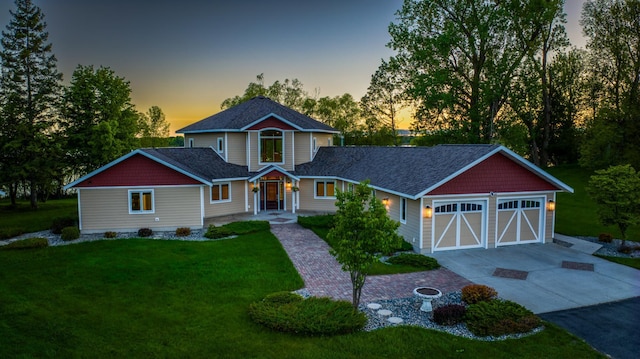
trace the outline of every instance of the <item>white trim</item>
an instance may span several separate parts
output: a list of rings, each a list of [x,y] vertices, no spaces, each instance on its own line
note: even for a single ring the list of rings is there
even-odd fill
[[[301,127],[291,122],[276,114],[272,112],[252,122],[245,126],[240,129],[241,131],[245,131],[263,121],[271,117],[274,117],[280,121],[298,130],[303,130]],[[285,129],[278,129],[282,131]]]
[[[253,182],[258,180],[262,177],[267,173],[272,171],[275,170],[282,173],[284,175],[294,180],[298,180],[300,179],[296,176],[292,175],[290,172],[285,170],[281,167],[277,165],[269,165],[258,170],[256,175],[252,177],[247,179],[249,182]]]
[[[200,186],[200,191],[199,189],[200,195],[200,208],[201,212],[200,221],[200,226],[204,226],[205,207],[204,206],[204,186]]]
[[[554,210],[552,214],[551,234],[552,238],[555,232],[556,211],[557,210]],[[554,191],[552,200],[557,204],[556,198],[556,194]],[[547,210],[548,198],[547,196],[545,204],[545,214]],[[543,239],[543,243],[546,243],[546,231],[545,231],[545,235]],[[542,216],[545,218],[546,220],[546,216]],[[545,224],[545,228],[546,230],[546,222]]]
[[[194,138],[190,137],[188,139],[188,146],[185,147],[189,148],[194,148],[195,144]]]
[[[128,206],[129,214],[133,215],[144,214],[155,214],[155,198],[154,189],[150,188],[144,188],[146,189],[128,190]],[[142,209],[136,211],[132,209],[132,205],[131,198],[133,193],[136,193],[140,195],[140,208]],[[151,195],[151,210],[143,210],[143,197],[144,193],[148,193],[148,191]]]
[[[431,227],[431,252],[472,248],[488,248],[488,217],[489,198],[467,198],[465,199],[443,200],[433,200],[431,205],[433,213]],[[460,245],[460,215],[461,213],[459,205],[452,220],[456,218],[456,245],[454,246],[441,248],[436,248],[439,241],[439,239],[435,237],[436,221],[437,214],[435,209],[439,206],[450,203],[466,203],[481,202],[483,207],[481,211],[477,211],[482,213],[480,236],[480,243],[477,245]],[[443,233],[447,231],[452,223],[451,221]],[[469,223],[463,218],[468,227]]]
[[[423,250],[424,232],[424,212],[425,208],[424,201],[424,197],[420,197],[420,209],[419,213],[420,217],[419,222],[419,244],[418,248]]]
[[[79,226],[79,230],[82,231],[82,215],[81,200],[81,196],[80,191],[81,193],[81,188],[78,188],[77,190],[78,202],[78,210]]]
[[[291,164],[292,171],[295,171],[295,162],[296,164],[295,157],[295,152],[296,154],[295,147],[295,133],[294,131],[290,131],[291,135],[291,151],[292,155]]]
[[[249,210],[249,200],[248,196],[249,190],[249,185],[248,187],[249,182],[247,181],[244,182],[245,192],[244,198],[245,202],[245,212],[248,212]]]
[[[309,146],[310,156],[309,160],[312,161],[313,161],[314,158],[313,145],[312,141],[313,137],[313,132],[310,132],[309,135]]]
[[[251,134],[252,133],[248,132],[246,134],[246,146],[245,144],[246,150],[246,159],[247,167],[249,170],[250,172],[251,168]]]
[[[508,196],[496,198],[495,209],[495,234],[494,243],[495,247],[531,243],[544,243],[546,224],[545,217],[547,195],[539,196]],[[499,207],[500,202],[515,201],[519,201],[521,200],[539,200],[541,201],[539,209],[539,218],[538,239],[522,241],[520,237],[521,233],[521,211],[521,207],[513,209],[504,209],[500,210]],[[500,211],[514,211],[514,216],[517,215],[516,221],[517,235],[515,241],[502,244],[499,241],[504,233],[499,233],[499,215]],[[512,218],[509,222],[509,225],[511,222]]]
[[[336,199],[336,198],[335,194],[337,189],[336,186],[336,181],[335,179],[331,180],[327,179],[328,180],[314,180],[314,187],[313,189],[314,199]],[[333,182],[334,186],[334,195],[332,196],[326,196],[326,183],[330,183],[328,182]],[[318,196],[317,193],[317,183],[320,182],[324,183],[324,187],[325,196]]]
[[[273,128],[264,128],[257,132],[258,134],[258,165],[284,165],[286,160],[286,144],[285,131],[281,129]],[[282,139],[282,162],[262,162],[262,158],[261,137],[262,137],[261,133],[265,131],[277,131],[282,133],[281,137]],[[270,137],[274,139],[276,137]]]
[[[118,186],[90,187],[79,187],[76,189],[89,189],[93,190],[112,189],[135,189],[158,188],[180,188],[199,187],[203,185],[199,184],[197,185],[155,185],[151,186],[145,185],[147,186]]]
[[[219,154],[223,154],[226,153],[225,148],[225,142],[226,142],[224,137],[217,137],[216,140],[216,149],[215,149]]]
[[[217,181],[211,184],[213,185],[209,187],[210,189],[210,197],[209,195],[210,204],[215,204],[232,202],[232,188],[231,183],[230,181],[226,181],[222,182]],[[213,200],[213,186],[218,186],[218,193],[221,199],[222,197],[222,186],[224,186],[225,185],[229,186],[228,187],[228,199]]]
[[[407,223],[408,211],[408,199],[405,197],[400,197],[399,210],[399,216],[400,222],[401,224],[405,224]],[[404,220],[403,217],[403,211],[404,213]]]

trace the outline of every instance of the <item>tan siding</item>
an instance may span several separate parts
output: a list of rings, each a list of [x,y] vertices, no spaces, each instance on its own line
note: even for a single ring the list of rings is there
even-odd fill
[[[258,162],[259,151],[258,144],[258,133],[256,132],[249,132],[250,140],[249,138],[250,146],[250,160],[249,171],[256,171],[261,167]]]
[[[194,143],[193,147],[211,147],[216,148],[217,144],[217,137],[224,137],[224,133],[205,133],[201,134],[185,134],[185,146],[188,147],[190,137],[194,139]]]
[[[293,131],[284,131],[284,164],[279,166],[288,171],[292,171],[294,168],[293,164],[294,158],[293,153],[295,144],[293,140]]]
[[[143,214],[129,214],[128,202],[129,188],[105,189],[80,189],[82,228],[83,233],[111,231],[134,231],[146,227],[157,230],[170,230],[179,227],[186,227],[197,228],[201,227],[200,187],[165,187],[161,188],[154,188],[154,205],[155,213]]]
[[[314,189],[315,183],[313,179],[302,179],[300,182],[300,191],[298,192],[300,197],[299,201],[300,205],[300,210],[324,212],[334,213],[337,209],[335,205],[336,199],[314,199],[315,187]],[[342,188],[341,181],[336,181],[336,188]]]
[[[227,162],[239,165],[247,166],[246,149],[246,145],[247,137],[246,133],[227,133]]]
[[[214,217],[245,212],[245,198],[246,194],[245,187],[245,181],[231,181],[231,202],[211,203],[210,199],[211,197],[211,187],[205,187],[205,197],[204,202],[205,218]]]
[[[545,223],[544,234],[545,232],[544,241],[546,243],[551,243],[553,238],[554,218],[554,212],[548,211],[547,208],[547,203],[549,199],[554,199],[554,192],[550,192],[546,194],[546,200],[544,204],[544,215]]]
[[[432,217],[423,219],[423,228],[422,249],[419,251],[422,253],[431,253],[432,241],[432,236],[433,214]],[[425,198],[424,197],[423,202],[423,206],[429,206],[433,209],[433,204],[431,199]]]
[[[332,134],[320,133],[314,133],[313,136],[317,138],[316,144],[318,147],[322,147],[329,146],[329,140],[334,141],[332,140],[333,136]],[[333,145],[333,144],[334,143],[330,144]]]
[[[299,132],[295,132],[295,165],[305,163],[310,161],[310,138],[309,133]]]

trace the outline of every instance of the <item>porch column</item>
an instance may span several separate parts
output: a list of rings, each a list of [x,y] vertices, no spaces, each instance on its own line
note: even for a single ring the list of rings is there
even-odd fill
[[[253,190],[255,188],[259,188],[258,184],[255,181],[253,184],[252,193],[253,191],[254,211],[254,215],[257,215],[258,213],[259,202],[258,200],[259,192]]]

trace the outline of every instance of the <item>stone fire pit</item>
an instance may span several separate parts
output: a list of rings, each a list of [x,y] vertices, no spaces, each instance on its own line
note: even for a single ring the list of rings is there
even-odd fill
[[[434,299],[440,298],[442,296],[442,292],[436,288],[426,287],[416,287],[413,292],[414,296],[423,300],[423,303],[420,310],[426,312],[430,312],[433,310],[431,302]]]

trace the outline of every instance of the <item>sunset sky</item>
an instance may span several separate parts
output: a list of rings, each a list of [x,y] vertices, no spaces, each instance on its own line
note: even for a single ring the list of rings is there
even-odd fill
[[[358,99],[365,94],[371,76],[382,60],[394,54],[386,45],[390,39],[387,30],[403,0],[347,0],[297,1],[275,0],[267,1],[245,0],[241,1],[193,0],[170,1],[116,0],[103,1],[71,0],[34,0],[44,13],[54,53],[58,60],[58,66],[67,84],[76,65],[108,66],[131,83],[132,101],[138,110],[144,112],[151,106],[157,105],[164,111],[172,131],[218,112],[223,99],[241,94],[257,74],[264,73],[266,85],[278,80],[298,78],[310,94],[319,89],[320,96],[334,96],[349,93]],[[583,0],[566,0],[565,9],[568,16],[567,31],[573,44],[584,47],[579,20]],[[12,0],[0,0],[0,26],[4,30],[10,18],[9,10],[16,8]],[[410,122],[406,121],[399,126],[408,128]]]

